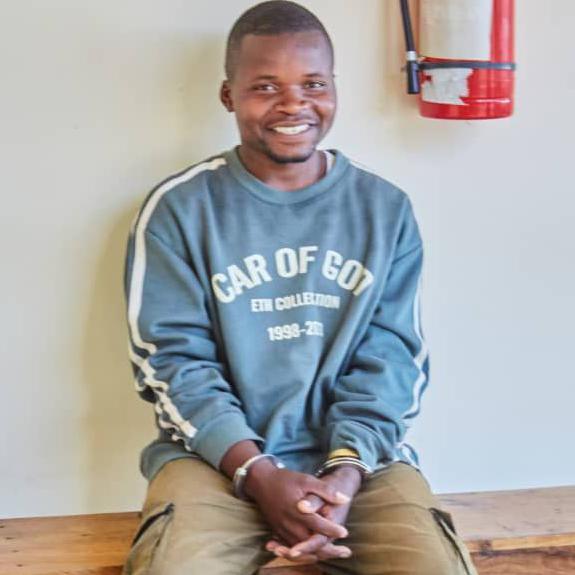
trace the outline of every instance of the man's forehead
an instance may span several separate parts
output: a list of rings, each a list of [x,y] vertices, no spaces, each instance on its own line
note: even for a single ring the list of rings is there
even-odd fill
[[[237,58],[237,67],[247,72],[261,70],[263,75],[265,69],[272,70],[284,67],[288,64],[293,64],[295,58],[300,64],[307,64],[311,68],[305,73],[309,75],[323,73],[330,70],[332,65],[332,57],[330,47],[325,37],[319,31],[306,31],[308,32],[286,33],[275,35],[262,35],[248,34],[242,40]]]

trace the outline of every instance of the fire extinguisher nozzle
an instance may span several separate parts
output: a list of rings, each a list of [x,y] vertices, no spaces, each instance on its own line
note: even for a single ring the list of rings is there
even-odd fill
[[[408,94],[420,94],[419,68],[417,61],[408,61],[406,65],[407,83],[407,90]]]

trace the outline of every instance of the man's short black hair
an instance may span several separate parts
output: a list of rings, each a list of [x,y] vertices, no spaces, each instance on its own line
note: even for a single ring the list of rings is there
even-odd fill
[[[229,34],[226,47],[225,70],[227,78],[232,79],[236,66],[242,40],[247,34],[260,35],[278,35],[286,33],[292,33],[312,31],[318,31],[324,36],[328,44],[332,60],[333,62],[333,46],[330,38],[325,28],[319,19],[306,8],[294,2],[286,0],[272,0],[260,3],[249,9],[240,16],[233,26]]]

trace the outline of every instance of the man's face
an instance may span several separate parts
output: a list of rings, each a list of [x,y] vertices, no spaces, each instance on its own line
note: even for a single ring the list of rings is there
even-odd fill
[[[310,31],[272,36],[249,35],[243,38],[233,78],[223,83],[221,95],[222,101],[228,110],[235,112],[243,151],[253,159],[264,157],[278,163],[303,162],[312,156],[317,146],[332,125],[336,109],[336,94],[333,75],[333,64],[328,42],[320,32]]]

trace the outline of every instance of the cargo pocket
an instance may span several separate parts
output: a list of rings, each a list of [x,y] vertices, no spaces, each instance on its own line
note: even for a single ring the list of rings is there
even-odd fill
[[[459,557],[465,569],[466,575],[477,575],[477,572],[474,566],[469,552],[461,538],[457,535],[451,515],[445,511],[437,508],[430,508],[430,511],[444,534],[451,544]]]
[[[157,549],[173,516],[174,504],[172,503],[166,504],[164,503],[153,508],[148,512],[147,517],[143,519],[132,542],[130,551],[121,575],[147,575],[152,564]]]

